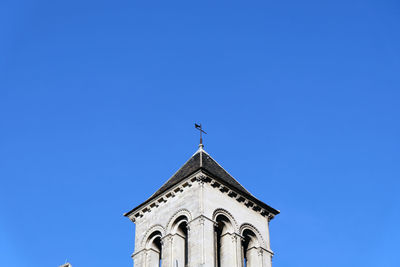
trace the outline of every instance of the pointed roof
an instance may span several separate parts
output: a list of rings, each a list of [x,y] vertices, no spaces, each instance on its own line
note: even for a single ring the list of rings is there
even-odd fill
[[[251,195],[242,185],[238,182],[224,169],[206,152],[201,148],[170,178],[159,190],[158,190],[150,197],[155,197],[161,194],[170,188],[182,181],[189,176],[198,170],[202,169],[209,173],[213,176],[220,178],[223,182],[237,190]]]
[[[234,178],[221,166],[205,151],[203,149],[201,144],[200,147],[192,157],[171,177],[148,199],[143,203],[137,207],[123,215],[127,216],[154,199],[184,180],[191,175],[200,170],[204,171],[204,172],[223,184],[237,191],[245,196],[263,207],[274,214],[278,214],[279,212],[256,198],[249,192]]]

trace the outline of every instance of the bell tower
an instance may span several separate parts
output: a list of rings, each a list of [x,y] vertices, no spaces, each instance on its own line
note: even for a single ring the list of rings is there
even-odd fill
[[[273,254],[270,246],[269,223],[279,211],[260,201],[249,192],[209,155],[200,143],[199,150],[158,190],[147,200],[124,215],[136,224],[135,243],[135,251],[132,255],[134,262],[134,267],[270,267]]]

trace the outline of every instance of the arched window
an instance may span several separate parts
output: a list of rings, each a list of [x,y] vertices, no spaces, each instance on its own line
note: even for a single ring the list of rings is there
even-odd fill
[[[154,231],[149,237],[146,244],[146,266],[151,267],[161,267],[161,258],[162,252],[161,237],[161,233],[158,231]]]
[[[215,254],[216,264],[215,262],[216,267],[230,267],[235,265],[235,257],[232,255],[235,255],[235,243],[231,241],[234,236],[234,229],[232,223],[225,215],[221,214],[216,217],[217,224],[214,229],[215,242]]]
[[[257,267],[262,266],[262,258],[260,258],[258,251],[260,249],[260,245],[257,238],[256,234],[252,231],[248,229],[245,229],[242,234],[243,236],[242,246],[243,262],[243,266],[248,267]]]
[[[172,229],[173,242],[172,243],[172,250],[173,266],[182,267],[188,266],[188,256],[189,258],[188,251],[188,225],[188,221],[187,217],[183,215],[177,218],[173,224]]]

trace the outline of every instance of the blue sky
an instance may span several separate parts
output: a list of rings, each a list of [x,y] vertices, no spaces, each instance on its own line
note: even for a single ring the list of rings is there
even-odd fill
[[[134,247],[134,224],[121,215],[142,202],[163,184],[197,149],[198,135],[193,126],[194,121],[203,123],[208,134],[205,138],[205,149],[252,193],[281,212],[271,223],[272,248],[275,252],[274,267],[371,267],[396,267],[400,265],[398,256],[400,208],[399,127],[400,67],[400,3],[394,0],[274,1],[6,1],[0,4],[0,213],[0,266],[17,267],[55,267],[68,259],[74,267],[133,266],[130,257]]]

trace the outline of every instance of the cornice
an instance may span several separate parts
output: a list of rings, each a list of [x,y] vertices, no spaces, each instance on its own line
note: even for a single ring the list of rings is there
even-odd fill
[[[264,217],[266,217],[269,221],[273,219],[275,215],[243,194],[242,194],[226,185],[225,185],[216,179],[205,173],[201,169],[188,177],[184,180],[161,195],[148,203],[144,203],[136,209],[123,215],[127,216],[133,222],[143,217],[146,213],[150,213],[151,211],[156,209],[162,204],[174,198],[176,195],[181,193],[188,188],[192,187],[195,182],[197,182],[200,184],[209,184],[216,189],[242,204],[246,207],[258,213]]]
[[[151,201],[143,204],[134,210],[123,215],[126,216],[133,222],[140,218],[144,216],[145,213],[148,213],[157,208],[162,204],[173,198],[178,194],[182,192],[186,189],[192,186],[194,182],[198,181],[198,177],[201,172],[201,169],[195,173],[191,175],[180,183],[170,189],[163,194]]]

